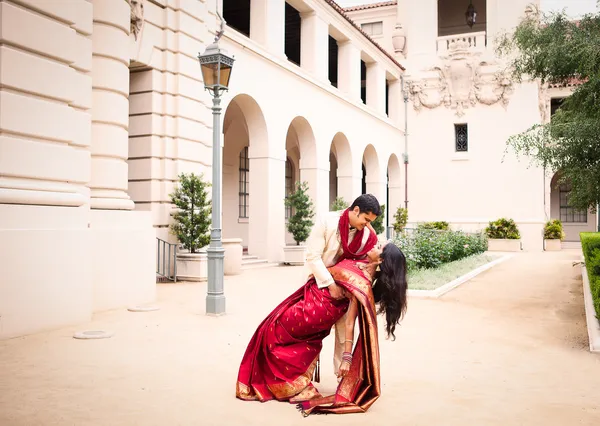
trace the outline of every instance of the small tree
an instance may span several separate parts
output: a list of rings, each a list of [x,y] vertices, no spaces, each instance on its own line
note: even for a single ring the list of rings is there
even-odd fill
[[[385,204],[381,204],[381,215],[377,216],[377,218],[371,223],[374,229],[378,235],[384,232],[385,230],[384,220],[385,216]]]
[[[307,240],[309,236],[311,228],[314,223],[312,219],[314,215],[313,203],[307,193],[308,189],[308,182],[297,182],[296,184],[297,188],[295,192],[289,195],[285,200],[285,205],[292,208],[295,213],[288,219],[287,229],[292,235],[297,245]]]
[[[203,247],[207,246],[210,242],[211,210],[211,202],[208,197],[208,189],[211,185],[210,183],[203,181],[203,175],[198,176],[192,173],[188,174],[183,173],[179,175],[179,184],[171,195],[171,201],[178,209],[174,216],[174,221],[170,227],[172,234],[176,236],[179,242],[191,253],[195,253]]]
[[[400,206],[397,210],[396,214],[394,216],[395,221],[393,225],[394,231],[397,233],[401,233],[404,229],[406,226],[408,219],[408,210]]]
[[[330,207],[330,211],[335,211],[344,210],[349,207],[349,203],[348,203],[341,197],[336,197]]]

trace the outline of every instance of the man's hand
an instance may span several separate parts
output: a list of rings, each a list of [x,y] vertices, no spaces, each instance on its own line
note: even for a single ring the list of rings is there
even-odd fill
[[[338,300],[343,298],[344,297],[343,293],[343,289],[335,283],[331,283],[328,287],[331,297]]]

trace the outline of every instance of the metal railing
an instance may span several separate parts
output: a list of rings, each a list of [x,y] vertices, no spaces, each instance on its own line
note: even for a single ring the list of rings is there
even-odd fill
[[[156,274],[172,281],[177,282],[177,265],[176,261],[177,249],[177,244],[172,244],[157,237],[157,267]]]

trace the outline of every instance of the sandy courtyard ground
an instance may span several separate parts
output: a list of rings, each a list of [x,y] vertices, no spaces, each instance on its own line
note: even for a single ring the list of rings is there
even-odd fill
[[[396,342],[381,340],[382,396],[367,413],[341,416],[310,416],[304,420],[292,405],[275,402],[264,403],[236,401],[234,394],[237,371],[244,349],[260,320],[301,284],[301,267],[281,267],[246,271],[242,275],[225,279],[228,315],[217,318],[204,316],[206,284],[159,284],[158,298],[159,312],[133,313],[121,310],[97,314],[92,323],[0,342],[0,426],[73,425],[164,425],[352,425],[356,424],[433,425],[600,425],[600,357],[588,353],[580,273],[580,268],[571,266],[581,252],[520,253],[437,300],[410,298],[407,317],[398,331]],[[321,393],[333,393],[336,384],[332,369],[332,336],[324,342]],[[84,341],[71,338],[75,331],[93,329],[114,330],[112,339]]]

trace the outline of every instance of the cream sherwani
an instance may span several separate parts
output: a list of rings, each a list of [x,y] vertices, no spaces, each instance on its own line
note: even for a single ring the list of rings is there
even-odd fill
[[[319,218],[313,227],[306,244],[307,249],[305,266],[309,277],[314,276],[319,288],[324,288],[335,282],[332,277],[327,268],[334,265],[343,253],[340,237],[338,231],[339,220],[343,211],[336,211],[327,213]],[[335,325],[334,372],[337,372],[341,363],[341,358],[344,350],[345,336],[345,314]],[[365,226],[360,250],[363,249],[369,237],[370,229]],[[352,241],[356,233],[356,229],[349,229],[349,243]]]

